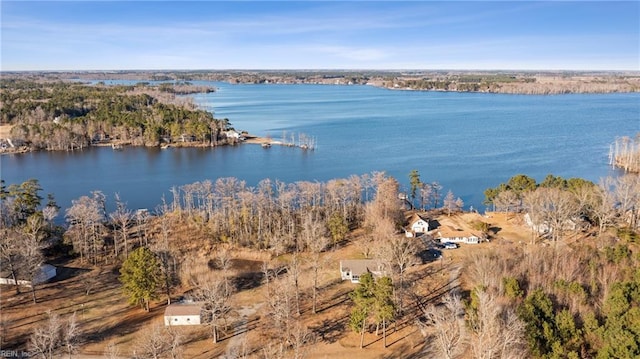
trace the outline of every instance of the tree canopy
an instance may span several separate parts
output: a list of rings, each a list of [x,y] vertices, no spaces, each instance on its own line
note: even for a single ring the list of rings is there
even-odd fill
[[[119,278],[123,285],[123,291],[128,296],[130,303],[142,305],[146,311],[149,311],[149,301],[157,297],[156,293],[161,284],[161,269],[160,264],[154,253],[146,247],[139,247],[130,254],[123,264],[120,272],[121,276]]]

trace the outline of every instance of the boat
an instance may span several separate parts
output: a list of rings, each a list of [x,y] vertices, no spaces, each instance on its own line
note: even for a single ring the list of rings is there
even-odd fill
[[[262,143],[261,147],[262,146],[264,148],[270,148],[271,146],[271,144],[269,143]]]
[[[123,148],[124,147],[120,144],[118,144],[112,143],[112,149],[115,150],[122,150]]]

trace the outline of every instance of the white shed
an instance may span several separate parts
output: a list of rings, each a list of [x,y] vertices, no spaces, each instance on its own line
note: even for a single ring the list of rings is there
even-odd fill
[[[165,326],[194,325],[200,325],[202,316],[202,305],[198,303],[181,304],[172,304],[166,307],[164,317]]]
[[[34,284],[37,285],[46,282],[56,276],[57,272],[57,268],[55,266],[48,264],[42,264],[39,268],[36,274],[33,279]],[[31,286],[33,282],[29,279],[25,278],[19,273],[16,281],[11,277],[11,273],[7,272],[3,272],[0,276],[0,284]]]

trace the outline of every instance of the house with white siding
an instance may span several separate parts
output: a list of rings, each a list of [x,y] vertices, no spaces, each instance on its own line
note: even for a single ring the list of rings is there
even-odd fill
[[[442,243],[458,243],[477,244],[480,242],[481,236],[475,233],[468,231],[460,229],[455,228],[451,226],[443,226],[439,228],[435,237],[437,239]]]
[[[420,214],[414,213],[409,220],[410,233],[411,233],[415,236],[426,233],[430,230],[430,219]]]
[[[175,303],[167,306],[165,310],[164,318],[165,326],[199,325],[202,323],[202,303]]]

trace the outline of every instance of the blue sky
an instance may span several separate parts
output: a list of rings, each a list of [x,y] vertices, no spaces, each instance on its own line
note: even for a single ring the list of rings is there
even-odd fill
[[[424,1],[394,2],[382,1],[283,1],[197,1],[193,2],[163,1],[1,1],[1,67],[2,71],[25,70],[112,70],[135,69],[403,69],[640,70],[640,1],[600,2],[452,1],[446,2]]]

